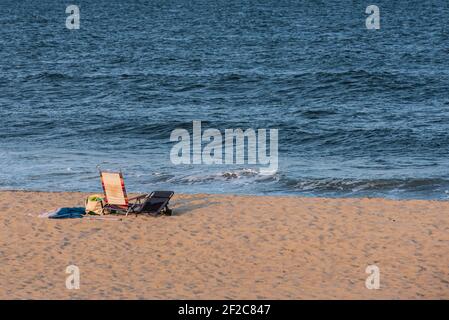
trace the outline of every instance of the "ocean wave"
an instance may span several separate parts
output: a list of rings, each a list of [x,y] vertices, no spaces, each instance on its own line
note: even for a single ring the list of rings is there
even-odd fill
[[[253,182],[255,183],[260,182],[269,182],[276,181],[280,178],[277,174],[273,175],[261,175],[259,169],[251,168],[243,168],[241,169],[229,170],[203,174],[196,174],[173,177],[167,181],[172,183],[195,184],[208,183],[215,182],[219,182],[223,183],[228,182],[240,182],[244,183]]]
[[[73,78],[71,75],[63,73],[54,72],[50,72],[44,71],[46,72],[41,72],[36,74],[26,75],[24,78],[25,81],[34,80],[68,80]]]
[[[361,195],[381,193],[387,194],[390,192],[423,192],[433,190],[440,189],[444,192],[449,186],[449,180],[440,178],[415,178],[393,179],[349,179],[327,178],[318,179],[316,178],[303,178],[297,179],[285,178],[280,181],[291,191],[320,194],[321,193],[330,193],[351,195]]]

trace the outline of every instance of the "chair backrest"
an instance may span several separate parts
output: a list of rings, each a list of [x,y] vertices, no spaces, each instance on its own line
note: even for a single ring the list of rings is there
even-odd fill
[[[123,176],[121,172],[106,172],[100,171],[100,175],[103,189],[105,196],[105,201],[107,204],[121,206],[128,206],[128,199],[125,187],[124,182]]]
[[[147,199],[144,204],[142,208],[142,212],[159,213],[167,205],[174,193],[173,191],[153,191]]]

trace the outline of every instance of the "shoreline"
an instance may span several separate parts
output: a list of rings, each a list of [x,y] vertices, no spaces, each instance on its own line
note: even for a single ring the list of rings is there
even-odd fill
[[[81,206],[88,192],[42,192],[13,190],[0,192],[0,261],[2,268],[0,275],[0,299],[449,299],[449,215],[449,202],[437,200],[394,200],[382,198],[315,198],[292,196],[262,196],[215,194],[176,194],[170,203],[175,212],[173,217],[156,217],[130,216],[118,221],[79,219],[54,220],[37,218],[38,214],[64,206]],[[80,268],[80,290],[66,289],[66,267],[73,264]],[[380,290],[366,289],[366,267],[377,265],[380,271]]]
[[[206,197],[215,196],[219,197],[222,196],[248,197],[265,198],[284,198],[288,199],[295,198],[319,200],[327,199],[338,200],[382,200],[400,202],[414,201],[435,202],[445,202],[449,203],[449,199],[433,199],[411,198],[399,198],[377,197],[378,196],[371,197],[363,196],[345,197],[315,196],[311,196],[299,194],[298,195],[292,194],[249,194],[241,193],[243,194],[231,193],[179,193],[175,192],[175,195],[188,196],[208,196]],[[21,190],[15,189],[0,189],[0,194],[5,192],[30,193],[35,193],[66,194],[81,194],[86,196],[94,194],[102,194],[104,191],[58,191],[36,190],[31,190],[25,189]],[[143,192],[127,192],[129,196],[134,195],[143,194]]]

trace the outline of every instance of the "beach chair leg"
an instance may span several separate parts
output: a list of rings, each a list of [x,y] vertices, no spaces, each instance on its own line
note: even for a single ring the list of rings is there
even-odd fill
[[[128,216],[129,213],[135,213],[137,217],[138,211],[135,210],[136,205],[137,207],[137,202],[136,204],[130,206],[126,212],[126,216]]]
[[[168,205],[166,205],[163,211],[163,214],[169,216],[173,215],[172,214],[172,210],[168,208]]]

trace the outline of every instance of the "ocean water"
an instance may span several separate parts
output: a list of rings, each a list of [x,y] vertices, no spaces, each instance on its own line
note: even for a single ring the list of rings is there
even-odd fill
[[[96,165],[109,169],[123,169],[129,191],[165,189],[188,193],[192,192],[301,195],[308,196],[446,199],[449,193],[449,1],[375,1],[380,10],[381,30],[367,30],[365,9],[372,2],[354,1],[205,1],[88,1],[76,0],[81,15],[80,30],[68,30],[65,26],[67,3],[55,0],[25,1],[1,0],[0,8],[0,189],[71,191],[101,191]],[[255,165],[173,165],[170,160],[170,133],[177,128],[192,129],[192,120],[201,120],[203,128],[279,129],[279,170],[275,175],[263,176]]]

